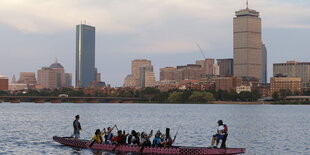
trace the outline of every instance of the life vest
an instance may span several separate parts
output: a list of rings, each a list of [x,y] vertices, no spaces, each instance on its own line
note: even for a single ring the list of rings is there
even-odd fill
[[[223,133],[227,134],[228,132],[228,126],[225,124],[223,125],[224,127]]]

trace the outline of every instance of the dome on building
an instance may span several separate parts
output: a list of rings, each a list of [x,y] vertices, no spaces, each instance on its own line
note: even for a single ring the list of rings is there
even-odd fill
[[[52,64],[48,67],[53,68],[64,68],[61,64],[57,62],[57,61],[56,59],[55,63]]]

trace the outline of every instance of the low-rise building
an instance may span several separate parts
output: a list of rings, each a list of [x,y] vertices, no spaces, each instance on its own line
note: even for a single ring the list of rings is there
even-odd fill
[[[298,77],[271,77],[270,80],[270,88],[272,93],[277,92],[278,92],[282,89],[289,90],[292,92],[297,92],[295,91],[301,92],[301,83],[302,79]]]
[[[0,90],[4,91],[9,90],[8,79],[8,78],[2,75],[0,75]]]
[[[236,91],[238,94],[242,92],[251,92],[251,86],[248,86],[243,85],[239,86],[236,86]]]
[[[241,86],[242,84],[242,78],[236,77],[216,77],[212,79],[215,83],[216,90],[228,90],[226,91],[236,90],[237,85],[238,86]]]

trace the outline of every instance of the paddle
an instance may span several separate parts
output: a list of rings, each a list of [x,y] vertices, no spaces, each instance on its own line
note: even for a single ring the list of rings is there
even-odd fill
[[[114,150],[120,145],[118,144],[112,149],[112,151],[116,151]]]
[[[74,134],[73,134],[69,137],[60,137],[63,138],[73,138]]]
[[[145,145],[142,145],[141,150],[140,148],[140,153],[142,153],[144,149]]]
[[[90,149],[92,146],[96,141],[97,140],[93,140],[91,144],[89,145]]]

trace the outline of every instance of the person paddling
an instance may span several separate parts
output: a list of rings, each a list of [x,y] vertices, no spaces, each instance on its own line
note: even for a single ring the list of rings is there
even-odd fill
[[[171,147],[174,142],[176,138],[176,134],[172,140],[170,133],[170,128],[166,128],[166,141],[165,139],[166,142],[165,147]]]
[[[161,141],[162,141],[161,137],[161,133],[160,130],[158,130],[155,135],[154,139],[153,140],[152,146],[156,146],[157,147],[161,146]]]
[[[103,141],[102,137],[104,133],[99,130],[101,129],[97,129],[94,136],[92,137],[92,141],[93,140],[97,143],[101,144]]]
[[[214,145],[216,141],[224,138],[224,133],[225,135],[224,131],[224,127],[223,122],[224,121],[220,120],[216,123],[218,123],[217,133],[216,134],[212,136],[211,145],[210,147],[214,147],[217,148],[218,142],[216,146],[214,146]]]
[[[75,139],[79,139],[80,137],[80,130],[82,130],[79,120],[80,116],[78,114],[77,116],[76,114],[75,119],[73,122],[74,133]]]
[[[118,129],[116,125],[115,124],[112,128],[110,127],[107,128],[107,131],[104,131],[105,135],[105,143],[107,144],[111,144],[111,140],[113,137],[113,133],[112,132],[114,128],[117,128]]]

